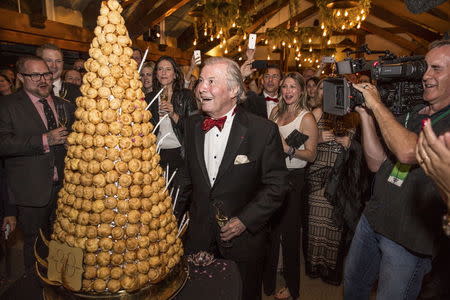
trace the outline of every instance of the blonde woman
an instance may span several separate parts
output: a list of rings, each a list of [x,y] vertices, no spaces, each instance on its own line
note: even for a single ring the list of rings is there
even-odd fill
[[[282,249],[283,273],[286,285],[275,294],[275,299],[297,299],[299,295],[300,269],[300,234],[302,198],[301,193],[304,183],[304,168],[308,162],[313,162],[316,156],[316,149],[318,134],[318,128],[314,117],[308,110],[306,105],[307,97],[305,81],[299,73],[293,72],[286,75],[281,84],[281,99],[270,115],[270,119],[278,125],[282,139],[284,151],[287,155],[285,162],[289,172],[288,178],[291,188],[287,195],[283,205],[273,219],[271,239],[264,277],[264,283],[265,293],[269,295],[274,294],[280,244]],[[295,129],[308,137],[304,144],[296,148],[287,144],[285,140]]]

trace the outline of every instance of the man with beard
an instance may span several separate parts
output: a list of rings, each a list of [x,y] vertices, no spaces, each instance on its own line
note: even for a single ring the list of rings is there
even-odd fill
[[[51,44],[45,44],[36,49],[36,55],[42,58],[46,63],[49,69],[52,74],[52,81],[53,87],[52,92],[55,96],[66,99],[74,104],[77,97],[82,96],[78,86],[67,82],[63,82],[62,78],[61,78],[63,70],[64,63],[63,58],[63,54],[60,48],[55,45]]]
[[[245,91],[239,66],[232,60],[221,57],[214,57],[206,60],[196,89],[204,115],[194,115],[187,119],[185,131],[185,167],[180,176],[182,189],[176,211],[179,216],[189,205],[190,221],[185,243],[186,252],[209,251],[217,256],[236,261],[243,284],[243,300],[261,299],[263,259],[267,245],[268,231],[267,224],[271,216],[281,205],[288,187],[286,179],[287,171],[279,132],[276,124],[256,116],[237,106],[245,97]],[[218,218],[228,217],[226,224],[220,223]]]
[[[43,59],[35,56],[25,56],[18,59],[17,64],[18,79],[23,83],[23,89],[11,95],[4,97],[0,109],[0,156],[5,159],[5,169],[9,201],[17,206],[19,226],[24,233],[24,245],[25,275],[32,275],[34,271],[34,265],[33,244],[38,234],[38,229],[42,228],[44,233],[49,233],[51,217],[55,210],[57,195],[63,180],[64,159],[66,152],[64,145],[68,132],[66,127],[58,125],[58,108],[62,107],[66,110],[69,117],[67,127],[71,126],[74,107],[71,103],[63,99],[51,95],[52,74]]]

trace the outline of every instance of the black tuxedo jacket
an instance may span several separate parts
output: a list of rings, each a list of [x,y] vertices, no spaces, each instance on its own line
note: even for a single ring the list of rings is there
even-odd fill
[[[82,96],[82,94],[79,87],[73,84],[66,82],[62,82],[62,84],[60,94],[60,98],[62,98],[69,101],[74,105],[76,105],[76,99],[80,96]]]
[[[49,202],[53,183],[54,165],[57,169],[59,181],[63,180],[64,159],[66,151],[63,145],[51,146],[49,152],[45,153],[42,141],[42,136],[47,130],[38,112],[25,91],[21,90],[11,95],[3,98],[0,107],[0,154],[5,160],[5,167],[10,198],[10,202],[22,206],[43,207]],[[65,107],[69,115],[68,129],[73,122],[74,107],[70,102],[57,97],[53,97],[55,104],[62,103]]]
[[[187,119],[185,134],[186,167],[180,175],[182,181],[183,191],[177,205],[177,211],[182,211],[188,203],[190,216],[189,228],[186,237],[185,246],[188,253],[203,250],[210,250],[218,237],[218,227],[215,217],[214,201],[223,201],[225,214],[230,217],[238,217],[248,229],[240,235],[232,240],[233,248],[219,248],[224,257],[238,261],[252,260],[264,253],[263,249],[267,243],[267,224],[271,216],[281,205],[288,187],[286,179],[287,171],[285,164],[280,135],[276,124],[249,113],[239,108],[236,113],[222,161],[214,185],[210,185],[204,157],[204,142],[205,134],[201,128],[203,116],[198,114]],[[249,163],[235,164],[236,155],[246,155]]]

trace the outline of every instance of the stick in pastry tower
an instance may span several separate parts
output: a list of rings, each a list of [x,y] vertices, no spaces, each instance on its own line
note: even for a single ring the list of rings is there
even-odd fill
[[[88,72],[83,76],[82,96],[76,100],[77,106],[73,131],[67,139],[69,145],[66,158],[64,187],[60,190],[52,239],[73,247],[82,248],[84,253],[82,291],[89,293],[115,293],[120,290],[135,291],[151,283],[158,283],[179,262],[183,252],[181,241],[177,236],[178,230],[176,220],[172,211],[172,200],[167,191],[155,144],[156,138],[152,131],[153,127],[150,121],[151,113],[145,110],[146,105],[136,63],[132,58],[131,42],[121,14],[122,8],[116,0],[103,1],[89,52],[90,57],[84,65]]]

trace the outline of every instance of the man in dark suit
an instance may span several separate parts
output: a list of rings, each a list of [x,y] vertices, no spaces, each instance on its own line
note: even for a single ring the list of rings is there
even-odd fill
[[[286,177],[287,173],[279,131],[275,124],[247,112],[241,108],[236,108],[237,103],[242,101],[245,92],[239,66],[227,58],[215,57],[206,60],[200,76],[198,89],[202,110],[205,115],[194,115],[187,120],[185,132],[185,146],[186,166],[182,174],[183,192],[176,212],[183,211],[184,207],[189,206],[190,223],[185,242],[186,252],[209,251],[237,263],[243,283],[243,300],[261,299],[262,265],[268,234],[267,223],[272,215],[281,206],[287,187]],[[230,220],[220,229],[216,218],[219,202],[221,206],[221,213]]]
[[[64,109],[68,117],[67,128],[73,121],[73,115],[74,107],[69,101],[50,95],[52,74],[46,64],[41,58],[34,56],[20,57],[17,63],[18,79],[23,83],[23,89],[11,95],[4,97],[0,109],[0,154],[5,160],[5,167],[9,201],[16,205],[18,212],[18,222],[24,233],[24,253],[26,272],[30,275],[33,271],[34,258],[33,251],[33,244],[40,227],[45,233],[50,231],[50,219],[55,209],[57,194],[63,179],[64,159],[66,152],[64,145],[68,133],[66,128],[57,124],[61,120],[56,111]]]
[[[63,54],[60,48],[53,44],[44,44],[36,49],[36,55],[42,58],[46,63],[49,69],[52,74],[53,86],[52,93],[56,96],[68,100],[74,104],[77,97],[81,96],[81,93],[79,87],[73,84],[68,82],[64,82],[61,77],[62,77],[63,67],[64,65]]]
[[[279,100],[278,95],[279,88],[281,83],[282,75],[281,69],[275,65],[269,65],[264,71],[262,79],[263,91],[260,95],[257,95],[253,92],[249,91],[247,94],[247,101],[243,102],[243,107],[249,111],[257,115],[261,116],[265,118],[269,118],[272,110],[277,104]]]

